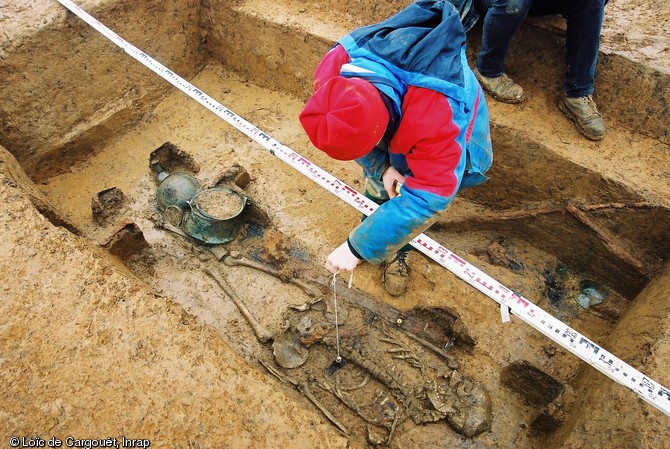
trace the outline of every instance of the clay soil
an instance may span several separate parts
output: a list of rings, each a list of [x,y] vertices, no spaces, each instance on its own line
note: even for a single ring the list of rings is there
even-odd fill
[[[670,446],[670,419],[516,318],[503,324],[497,304],[418,252],[410,252],[411,288],[401,299],[388,295],[380,284],[380,268],[365,264],[333,285],[322,263],[361,218],[359,213],[185,95],[172,88],[140,123],[116,131],[113,138],[56,175],[29,179],[11,154],[2,150],[0,193],[5,205],[0,213],[0,363],[3,386],[0,398],[0,446],[12,436],[40,438],[144,438],[154,447],[309,448],[353,447],[436,448],[638,447],[657,448]],[[504,228],[450,233],[447,222],[428,233],[469,262],[604,347],[617,346],[612,351],[660,382],[669,385],[670,337],[667,324],[670,271],[655,259],[652,283],[636,300],[612,288],[604,304],[585,311],[577,304],[578,284],[587,268],[567,264],[567,275],[560,277],[561,257]],[[213,247],[179,233],[156,205],[157,180],[149,156],[168,141],[180,150],[182,169],[196,177],[204,188],[223,185],[244,191],[250,201],[235,241]],[[214,59],[188,81],[279,141],[359,191],[365,189],[356,164],[331,161],[312,147],[296,119],[305,101],[295,95],[255,84]],[[609,2],[602,47],[664,71],[670,70],[668,43],[670,11],[665,1]],[[628,171],[628,160],[615,155],[602,162],[600,147],[577,136],[571,124],[557,115],[550,121],[532,111],[555,106],[540,94],[516,112],[532,118],[527,126],[568,161],[601,168],[615,179]],[[660,150],[640,163],[648,167],[627,179],[634,189],[645,181],[644,192],[668,206],[668,145],[656,139],[626,131],[614,132],[609,148],[639,140]],[[530,396],[509,377],[515,362],[533,366],[539,373]],[[467,197],[457,199],[449,213],[465,221],[485,207]],[[400,326],[404,319],[436,329],[437,335],[424,330],[422,345]],[[440,391],[436,386],[467,392],[432,402],[422,391]],[[233,299],[241,301],[259,325],[255,332]],[[336,363],[335,322],[341,337],[343,364]],[[233,263],[241,258],[261,265],[275,274]],[[492,105],[492,113],[507,114],[508,106]],[[105,204],[102,191],[118,195]],[[424,342],[443,342],[437,351]],[[225,176],[233,168],[245,176]],[[7,17],[16,12],[2,4]],[[354,348],[365,356],[356,362]],[[616,130],[617,117],[607,117]]]

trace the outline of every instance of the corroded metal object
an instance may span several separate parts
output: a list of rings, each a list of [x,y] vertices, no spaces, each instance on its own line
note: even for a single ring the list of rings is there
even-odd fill
[[[274,338],[273,345],[273,354],[278,365],[284,368],[290,369],[299,367],[307,361],[309,354],[308,350],[303,346],[298,338],[288,333],[282,333]]]
[[[580,294],[577,296],[576,300],[581,307],[588,310],[590,307],[601,303],[607,297],[609,290],[604,286],[592,280],[585,279],[580,282],[579,286]]]
[[[157,206],[159,210],[164,211],[171,206],[175,206],[183,210],[189,207],[188,203],[202,188],[200,184],[196,178],[189,174],[184,172],[177,172],[170,174],[163,170],[158,163],[154,164],[159,166],[155,169],[158,171],[157,178],[159,184],[156,195]]]
[[[214,187],[216,188],[205,189],[195,194],[188,202],[190,210],[184,217],[182,226],[186,233],[195,238],[207,244],[219,244],[226,243],[234,239],[237,235],[242,225],[241,214],[247,202],[246,196],[234,190],[224,187]],[[222,194],[234,199],[235,203],[235,207],[230,213],[225,216],[218,216],[212,213],[208,208],[204,206],[204,202],[210,197]]]

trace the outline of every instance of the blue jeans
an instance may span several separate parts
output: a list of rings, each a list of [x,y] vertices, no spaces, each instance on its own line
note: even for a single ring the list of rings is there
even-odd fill
[[[567,71],[565,81],[565,91],[568,97],[579,97],[592,94],[594,90],[595,71],[599,49],[599,42],[606,0],[475,0],[476,9],[483,18],[482,40],[481,48],[477,58],[477,68],[482,75],[488,77],[497,77],[504,73],[504,63],[512,35],[518,28],[528,15],[549,15],[560,14],[566,18],[566,53]]]

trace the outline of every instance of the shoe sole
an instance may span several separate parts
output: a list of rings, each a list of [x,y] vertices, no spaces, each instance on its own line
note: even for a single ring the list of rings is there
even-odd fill
[[[497,100],[497,101],[509,104],[516,104],[521,103],[525,99],[525,95],[520,96],[522,97],[516,98],[504,97],[487,88],[478,71],[476,69],[472,71],[475,75],[475,76],[483,90]]]
[[[517,104],[523,102],[526,96],[522,96],[518,98],[514,98],[504,97],[497,94],[487,89],[482,86],[483,89],[497,101],[509,104]]]
[[[582,127],[574,113],[568,108],[562,100],[559,100],[558,104],[559,108],[574,124],[578,130],[582,135],[590,140],[595,141],[602,141],[605,135],[596,136],[598,135],[591,135]]]

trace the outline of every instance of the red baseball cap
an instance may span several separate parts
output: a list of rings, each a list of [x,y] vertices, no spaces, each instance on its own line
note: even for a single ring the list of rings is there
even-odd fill
[[[330,79],[317,90],[308,101],[299,117],[301,123],[314,146],[336,160],[352,160],[365,155],[374,148],[384,135],[389,119],[389,113],[379,91],[372,83],[360,78],[347,78],[338,76]]]

